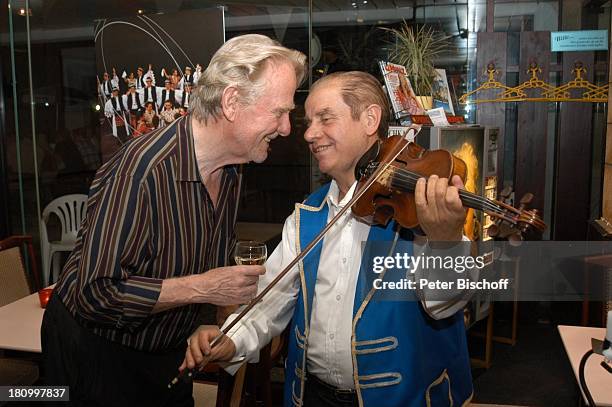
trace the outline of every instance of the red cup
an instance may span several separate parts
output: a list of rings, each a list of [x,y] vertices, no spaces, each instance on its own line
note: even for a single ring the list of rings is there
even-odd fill
[[[38,291],[39,298],[41,307],[45,309],[51,297],[53,290],[52,288],[45,288]]]

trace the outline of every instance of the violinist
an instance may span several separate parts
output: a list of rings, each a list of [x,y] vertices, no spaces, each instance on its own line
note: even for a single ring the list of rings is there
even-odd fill
[[[377,301],[357,290],[362,254],[362,242],[374,240],[393,241],[397,235],[401,241],[411,242],[415,234],[390,223],[387,227],[371,226],[347,211],[325,237],[320,250],[315,250],[303,261],[303,275],[297,266],[241,321],[211,349],[209,342],[221,332],[216,326],[201,326],[191,337],[185,360],[179,370],[197,367],[204,361],[229,361],[226,371],[235,372],[241,363],[256,358],[258,351],[290,324],[289,354],[286,363],[284,399],[285,406],[425,406],[429,400],[433,406],[467,404],[473,392],[462,311],[465,299],[451,304],[429,301]],[[378,81],[370,74],[359,72],[338,72],[322,78],[313,85],[305,104],[307,127],[305,138],[322,171],[334,179],[307,198],[285,222],[281,242],[266,263],[266,273],[259,281],[260,292],[309,242],[309,236],[314,236],[350,199],[356,188],[355,166],[365,152],[387,134],[389,105]],[[447,179],[432,176],[428,180],[420,179],[415,190],[420,226],[429,242],[463,240],[462,227],[465,215],[458,193],[463,184],[457,176],[450,187]]]

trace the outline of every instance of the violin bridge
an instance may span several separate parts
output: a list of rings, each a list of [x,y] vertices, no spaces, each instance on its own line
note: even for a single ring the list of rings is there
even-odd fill
[[[379,177],[377,181],[378,183],[383,185],[389,189],[391,189],[393,176],[395,172],[392,168],[388,167],[387,167]]]

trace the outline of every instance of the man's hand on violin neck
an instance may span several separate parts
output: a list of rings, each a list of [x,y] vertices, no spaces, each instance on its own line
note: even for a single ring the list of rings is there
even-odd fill
[[[463,189],[463,183],[458,175],[452,178],[452,185],[449,185],[448,178],[440,178],[436,175],[432,175],[426,180],[422,178],[418,180],[415,191],[415,200],[418,220],[429,241],[458,241],[462,239],[462,231],[465,219],[466,213],[459,195],[459,189]]]

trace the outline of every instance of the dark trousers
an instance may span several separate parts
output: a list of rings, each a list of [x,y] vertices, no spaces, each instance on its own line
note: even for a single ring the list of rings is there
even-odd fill
[[[171,389],[166,386],[178,372],[177,368],[184,358],[185,348],[166,352],[153,353],[138,351],[107,340],[96,335],[78,324],[55,293],[45,311],[41,331],[41,338],[45,384],[69,386],[70,403],[58,403],[57,406],[85,406],[89,407],[102,406],[108,407],[115,406],[187,406],[192,407],[194,403],[192,396],[192,384],[181,381]]]
[[[303,407],[357,407],[358,405],[357,396],[355,391],[340,390],[322,381],[310,374],[308,374],[305,384],[305,390],[303,402]]]

